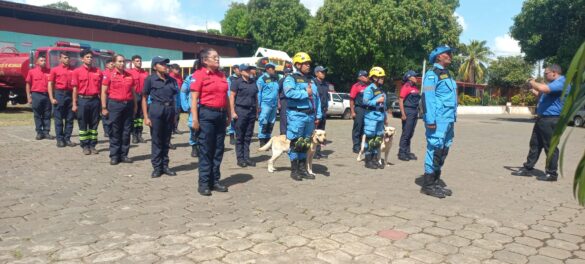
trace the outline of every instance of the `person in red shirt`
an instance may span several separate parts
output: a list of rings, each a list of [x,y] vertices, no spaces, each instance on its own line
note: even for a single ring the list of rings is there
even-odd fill
[[[107,116],[111,126],[111,131],[109,139],[110,161],[110,165],[116,165],[121,162],[126,163],[132,163],[132,160],[128,157],[130,146],[130,137],[132,125],[132,118],[137,109],[137,100],[134,95],[137,81],[129,72],[125,71],[125,57],[116,53],[113,58],[115,69],[108,75],[103,75],[101,94],[102,115]]]
[[[99,97],[102,79],[102,74],[100,70],[92,65],[93,58],[93,54],[91,50],[84,50],[80,53],[83,65],[73,71],[72,76],[71,84],[73,88],[72,107],[72,111],[77,114],[79,133],[80,145],[85,155],[98,154],[96,147],[97,143],[99,119],[100,115],[100,101]]]
[[[76,145],[70,140],[73,129],[74,114],[72,110],[72,97],[71,76],[72,70],[70,66],[69,57],[67,53],[61,52],[59,56],[60,63],[61,64],[51,69],[48,80],[48,91],[51,102],[54,106],[54,118],[57,143],[57,147],[61,148],[66,146],[73,147]]]
[[[181,69],[179,65],[177,64],[174,64],[170,65],[170,70],[169,75],[174,79],[175,79],[179,88],[182,87],[183,82],[183,78],[181,74]],[[180,134],[180,132],[178,129],[179,120],[180,118],[181,108],[180,101],[181,103],[180,97],[177,97],[176,101],[177,103],[175,119],[175,125],[173,130],[173,134]],[[180,95],[180,93],[177,94]]]
[[[364,129],[364,116],[366,111],[365,107],[363,103],[363,91],[369,84],[368,72],[364,70],[360,70],[358,73],[358,82],[352,85],[350,92],[350,107],[353,120],[352,137],[353,145],[352,149],[354,153],[359,153],[361,146],[361,142]]]
[[[104,71],[102,73],[104,78],[105,77],[109,77],[114,68],[114,65],[113,58],[106,62]],[[109,137],[109,135],[111,131],[111,127],[108,120],[107,116],[105,116],[101,115],[102,119],[103,128],[105,137]],[[106,99],[106,106],[107,104],[107,97]]]
[[[224,74],[219,68],[219,54],[213,49],[209,48],[205,48],[198,53],[196,70],[193,74],[190,86],[191,92],[191,103],[192,127],[195,131],[199,131],[199,136],[198,141],[200,145],[198,192],[203,196],[207,196],[211,195],[211,190],[222,192],[227,192],[228,188],[220,184],[220,168],[224,150],[224,144],[226,128],[229,124],[231,120],[230,105],[227,96],[228,83]]]
[[[36,63],[36,66],[28,72],[26,79],[26,90],[28,103],[32,104],[32,108],[34,115],[34,120],[37,134],[36,136],[36,140],[47,139],[54,139],[54,137],[49,134],[50,130],[50,126],[52,106],[48,94],[48,82],[49,70],[46,66],[46,58],[42,56],[38,56]]]
[[[136,87],[135,92],[136,90],[135,96],[138,102],[140,102],[142,98],[142,94],[145,80],[149,76],[149,72],[145,71],[142,67],[142,57],[139,55],[134,55],[131,59],[134,68],[128,70],[128,72],[132,74],[133,78],[137,80]],[[144,120],[144,114],[142,108],[138,107],[136,112],[133,118],[132,135],[132,143],[136,144],[139,143],[146,143],[142,136]]]
[[[401,112],[402,126],[402,133],[400,139],[400,146],[398,156],[399,159],[404,161],[417,160],[416,155],[411,152],[411,140],[413,136],[418,118],[419,113],[418,108],[421,97],[419,89],[416,86],[417,81],[416,77],[417,73],[411,70],[403,76],[403,85],[401,88],[399,98],[399,104]]]

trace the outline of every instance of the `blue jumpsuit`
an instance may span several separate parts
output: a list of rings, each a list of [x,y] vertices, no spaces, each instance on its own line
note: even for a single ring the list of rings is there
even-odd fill
[[[363,96],[363,103],[366,107],[366,112],[364,116],[364,133],[366,136],[366,155],[372,155],[374,156],[378,154],[378,148],[376,147],[370,148],[369,144],[369,140],[373,138],[382,136],[384,131],[384,122],[386,118],[386,97],[384,92],[373,83],[364,89]],[[378,103],[377,101],[380,97],[384,98],[384,103]]]
[[[291,145],[295,144],[296,141],[301,138],[308,138],[312,135],[315,126],[314,124],[315,118],[321,119],[322,115],[318,92],[316,84],[309,78],[297,72],[287,76],[283,83],[283,89],[287,102],[286,117],[287,115],[287,129],[286,136],[288,140],[291,140]],[[292,147],[289,151],[289,158],[292,160],[306,160],[306,152],[296,152]],[[310,83],[312,90],[312,98],[310,98],[307,89]]]
[[[435,63],[433,68],[426,73],[423,83],[422,103],[424,114],[423,118],[426,125],[436,125],[435,129],[426,128],[427,148],[425,158],[425,174],[435,173],[439,175],[453,141],[454,133],[454,123],[456,122],[457,100],[457,86],[455,81],[450,75],[449,71],[439,64]]]
[[[197,144],[197,140],[198,134],[192,127],[192,115],[190,110],[191,106],[191,93],[190,88],[191,82],[194,82],[195,80],[192,75],[188,75],[190,76],[186,77],[182,85],[180,93],[180,101],[182,110],[189,113],[189,116],[187,121],[187,125],[190,131],[189,143],[192,147]]]
[[[279,87],[278,80],[277,76],[271,77],[268,73],[264,73],[257,81],[258,91],[258,101],[260,108],[260,113],[258,118],[259,122],[259,126],[258,139],[270,139],[272,132],[276,119],[276,115],[278,104],[278,99]]]

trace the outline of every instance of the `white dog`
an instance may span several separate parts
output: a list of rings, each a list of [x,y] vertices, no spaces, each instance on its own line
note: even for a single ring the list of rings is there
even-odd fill
[[[378,159],[379,157],[378,163],[381,164],[385,165],[390,164],[388,161],[388,157],[390,150],[392,146],[392,143],[395,132],[396,129],[393,127],[387,126],[384,128],[383,139],[382,143],[378,151],[379,155]],[[363,154],[365,150],[366,142],[366,136],[364,135],[363,134],[362,139],[361,148],[359,152],[357,157],[357,161],[361,161],[365,158],[363,158]],[[382,159],[382,152],[384,155],[384,159]]]
[[[271,147],[272,151],[272,157],[268,161],[268,172],[275,172],[274,163],[284,152],[288,152],[290,148],[290,140],[287,139],[285,135],[280,135],[278,136],[274,136],[270,139],[268,143],[263,146],[258,150],[263,151],[268,151]],[[312,171],[312,162],[314,154],[316,150],[317,145],[324,145],[326,141],[326,132],[323,130],[315,129],[311,137],[311,144],[309,149],[307,152],[307,170],[311,175],[315,175]]]

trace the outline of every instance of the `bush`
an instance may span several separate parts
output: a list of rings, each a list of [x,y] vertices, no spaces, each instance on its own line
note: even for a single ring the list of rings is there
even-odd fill
[[[535,106],[536,104],[536,96],[533,94],[529,92],[522,92],[522,93],[515,95],[511,98],[512,105],[516,105],[516,106],[520,105],[529,106]]]
[[[469,95],[462,94],[459,99],[459,104],[464,105],[480,105],[481,103],[481,98],[469,96]]]

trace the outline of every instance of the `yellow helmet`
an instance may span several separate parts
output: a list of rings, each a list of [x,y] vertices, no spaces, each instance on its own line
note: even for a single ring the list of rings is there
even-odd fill
[[[299,63],[301,64],[306,62],[310,62],[312,61],[310,57],[307,53],[303,52],[299,52],[295,54],[293,58],[293,65]]]
[[[370,70],[369,75],[369,77],[374,77],[372,76],[379,77],[385,77],[386,75],[384,69],[383,69],[380,67],[374,67]]]

